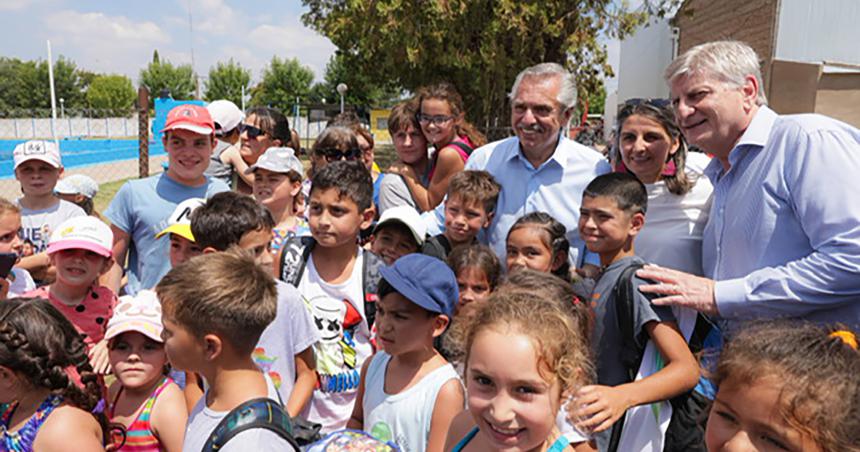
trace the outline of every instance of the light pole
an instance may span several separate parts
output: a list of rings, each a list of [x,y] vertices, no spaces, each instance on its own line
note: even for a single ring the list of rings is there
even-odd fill
[[[63,118],[64,118],[64,98],[59,98],[60,106],[60,117]]]
[[[348,86],[344,83],[339,83],[336,87],[336,89],[340,96],[340,113],[344,113],[344,96],[348,89]]]

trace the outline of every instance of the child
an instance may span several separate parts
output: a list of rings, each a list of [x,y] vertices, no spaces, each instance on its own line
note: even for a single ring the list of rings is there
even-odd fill
[[[133,296],[121,297],[114,316],[109,320],[105,338],[108,342],[110,364],[116,379],[108,391],[110,421],[123,425],[127,432],[125,444],[120,450],[137,451],[179,451],[182,446],[187,415],[184,398],[181,391],[173,381],[165,375],[168,365],[162,338],[161,307],[155,292],[144,290]]]
[[[456,276],[459,290],[459,301],[455,309],[455,316],[466,315],[476,307],[476,303],[482,302],[493,292],[500,282],[501,278],[501,266],[498,258],[489,247],[482,245],[471,245],[457,248],[451,252],[447,261],[449,266],[454,272]]]
[[[21,224],[21,211],[19,207],[0,196],[0,253],[14,253],[21,257],[23,252],[23,244],[18,234]],[[8,275],[0,279],[0,291],[3,295],[0,299],[17,297],[36,288],[34,281],[27,270],[17,267],[13,267]]]
[[[178,204],[176,208],[168,220],[168,226],[155,235],[157,239],[166,234],[169,234],[170,247],[169,250],[169,256],[171,267],[178,265],[183,262],[202,253],[202,249],[196,242],[193,234],[191,230],[191,216],[194,211],[205,203],[206,199],[196,198],[190,198]]]
[[[506,263],[508,271],[512,272],[518,268],[529,268],[543,272],[551,273],[567,281],[570,279],[568,256],[569,243],[566,237],[566,228],[547,213],[541,212],[532,212],[518,219],[509,230],[506,241]]]
[[[303,165],[290,148],[269,148],[246,172],[254,174],[253,191],[253,197],[270,211],[276,222],[273,232],[271,251],[275,255],[285,240],[290,236],[299,235],[309,235],[309,230],[306,222],[294,213],[294,199],[301,189],[302,175],[304,171]]]
[[[563,393],[585,383],[591,367],[587,354],[587,343],[576,324],[560,304],[528,292],[513,290],[493,293],[471,318],[461,342],[466,358],[466,387],[468,409],[455,418],[449,431],[445,450],[457,452],[500,450],[528,450],[562,451],[570,442],[557,430],[555,420],[561,406]]]
[[[97,379],[87,361],[86,350],[74,327],[47,300],[14,298],[0,302],[0,400],[0,450],[30,452],[36,450],[68,450],[70,445],[81,451],[103,451],[103,430],[96,418],[90,413],[101,397]],[[75,368],[83,383],[82,387],[70,382],[65,368]]]
[[[426,188],[429,184],[429,172],[430,164],[427,149],[427,141],[422,132],[416,116],[417,110],[414,101],[405,101],[393,107],[388,118],[388,130],[396,153],[397,159],[380,179],[379,200],[378,206],[380,214],[393,207],[405,205],[418,210],[418,205],[405,180],[406,176],[413,179]]]
[[[445,206],[445,228],[444,232],[429,239],[423,248],[422,252],[445,261],[453,248],[474,243],[479,232],[488,226],[492,220],[501,187],[487,171],[462,171],[450,178]]]
[[[382,441],[392,441],[402,449],[415,452],[442,451],[450,422],[464,407],[463,391],[458,375],[452,366],[433,347],[434,338],[438,338],[446,329],[450,321],[457,298],[456,281],[453,272],[437,259],[415,253],[399,259],[391,266],[380,269],[383,278],[380,282],[377,321],[378,340],[381,350],[363,365],[358,396],[348,427],[367,431]]]
[[[105,218],[110,221],[115,241],[113,248],[116,264],[105,280],[106,285],[118,293],[123,273],[120,266],[127,261],[128,282],[125,287],[126,293],[134,295],[138,290],[152,288],[170,268],[168,241],[164,236],[156,238],[154,232],[161,231],[167,226],[170,215],[179,203],[190,198],[206,198],[218,192],[229,190],[228,186],[219,180],[211,179],[205,175],[213,149],[216,145],[214,123],[206,108],[196,105],[184,104],[173,108],[169,113],[163,131],[163,142],[168,158],[168,167],[166,172],[143,179],[130,180],[121,187],[104,213]]]
[[[730,450],[855,451],[860,450],[860,357],[857,334],[852,331],[797,322],[773,321],[750,324],[729,341],[722,350],[713,380],[719,388],[708,420],[705,439],[709,451]]]
[[[281,279],[296,286],[312,313],[321,338],[315,349],[319,382],[304,416],[310,421],[322,424],[324,433],[344,428],[352,412],[358,389],[360,367],[373,352],[371,333],[379,275],[378,269],[383,263],[376,255],[359,247],[357,241],[361,229],[369,227],[374,217],[370,174],[360,161],[335,161],[321,168],[314,176],[307,210],[312,238],[293,238],[284,246],[278,259],[278,273]]]
[[[426,227],[415,209],[408,206],[399,206],[390,209],[382,214],[373,231],[373,236],[370,249],[384,260],[386,265],[391,265],[399,258],[407,254],[420,252],[426,238]]]
[[[276,386],[290,416],[296,417],[307,406],[317,382],[313,347],[319,340],[319,335],[310,314],[307,310],[297,289],[281,281],[276,281],[277,307],[275,319],[263,331],[252,355],[259,368],[268,374]],[[191,229],[204,253],[223,251],[235,246],[252,254],[256,263],[268,272],[272,273],[272,256],[269,249],[274,223],[269,210],[257,203],[251,197],[232,192],[223,192],[212,197],[192,215]]]
[[[21,209],[21,239],[31,241],[34,246],[34,254],[22,259],[18,266],[29,271],[37,282],[49,282],[48,269],[50,265],[50,260],[45,252],[50,237],[60,224],[71,218],[86,215],[80,207],[58,198],[54,194],[54,189],[63,172],[59,149],[54,142],[34,140],[17,145],[13,152],[15,178],[20,182],[23,196],[16,201]]]
[[[162,315],[164,346],[171,364],[178,369],[202,375],[210,386],[189,415],[183,446],[184,451],[201,451],[218,425],[233,409],[252,399],[266,398],[278,401],[279,395],[271,379],[258,368],[252,357],[252,353],[264,329],[274,320],[277,308],[275,284],[270,275],[245,253],[211,253],[193,258],[172,269],[155,288],[163,308]],[[238,432],[229,442],[235,450],[291,450],[289,443],[275,432],[264,428],[254,428]]]
[[[580,210],[579,232],[589,251],[599,255],[602,270],[592,292],[592,305],[595,311],[595,327],[592,335],[597,365],[597,385],[586,386],[577,392],[574,415],[581,430],[594,430],[600,450],[662,450],[672,410],[667,400],[685,393],[694,387],[699,376],[698,367],[685,338],[678,328],[676,318],[669,306],[655,306],[635,288],[646,283],[631,273],[644,261],[635,256],[633,241],[644,224],[647,205],[646,187],[634,176],[626,173],[612,173],[596,177],[585,189]],[[651,353],[647,350],[639,365],[628,363],[626,357],[631,348],[628,337],[643,345],[653,344]],[[630,290],[615,290],[621,284],[633,285]],[[615,422],[624,417],[623,426]],[[631,332],[618,325],[628,325]]]
[[[81,174],[75,174],[59,180],[56,185],[54,191],[59,198],[72,203],[83,209],[86,215],[94,215],[93,199],[97,195],[99,188],[98,184],[91,177]],[[94,216],[98,216],[97,212]]]

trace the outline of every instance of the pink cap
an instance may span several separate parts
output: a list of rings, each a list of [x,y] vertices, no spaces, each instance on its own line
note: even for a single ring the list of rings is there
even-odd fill
[[[47,250],[49,255],[59,251],[69,249],[82,249],[91,251],[108,258],[112,257],[113,233],[106,224],[94,217],[88,216],[80,216],[66,220],[55,230],[51,236]]]
[[[186,130],[203,135],[210,135],[214,133],[215,129],[214,122],[208,110],[204,107],[192,104],[182,104],[170,110],[168,114],[165,126],[161,131],[162,133],[167,131],[179,129]]]
[[[144,289],[139,291],[135,296],[125,295],[120,298],[112,316],[107,325],[105,339],[109,340],[125,332],[134,331],[142,334],[157,342],[163,342],[161,335],[163,330],[161,305],[154,291]]]

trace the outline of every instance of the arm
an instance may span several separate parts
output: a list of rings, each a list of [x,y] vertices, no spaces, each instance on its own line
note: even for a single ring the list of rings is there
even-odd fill
[[[185,431],[188,415],[183,394],[179,387],[174,384],[170,384],[161,393],[154,403],[151,414],[151,423],[153,432],[158,439],[162,450],[169,452],[178,452],[182,451]]]
[[[245,174],[245,171],[250,167],[242,158],[238,150],[235,146],[232,146],[221,154],[221,161],[232,166],[234,170],[243,181],[249,185],[253,185],[254,179],[254,174]]]
[[[351,429],[362,430],[364,421],[363,405],[363,401],[365,389],[366,373],[373,356],[369,357],[371,358],[366,359],[362,366],[360,374],[360,380],[357,397],[355,401],[352,414],[347,423],[347,428]]]
[[[114,293],[118,293],[121,286],[123,272],[123,266],[126,261],[127,253],[131,238],[129,234],[118,227],[112,224],[111,229],[114,238],[112,250],[114,261],[110,270],[101,277],[101,284],[111,289]]]
[[[186,380],[186,385],[183,392],[187,414],[190,413],[199,400],[203,397],[202,383],[199,376],[193,372],[185,372]]]
[[[111,366],[109,358],[108,342],[105,338],[100,341],[88,352],[89,360],[94,372],[101,375],[107,375],[111,370]]]
[[[295,356],[296,374],[296,380],[292,391],[286,404],[286,410],[291,417],[295,417],[299,415],[310,400],[317,382],[317,375],[315,371],[315,358],[312,345]]]
[[[37,435],[33,444],[33,450],[44,452],[63,452],[69,450],[69,446],[73,443],[75,451],[88,452],[104,451],[102,430],[95,418],[90,414],[80,409],[70,406],[60,406],[50,414]]]
[[[451,426],[453,419],[464,409],[464,391],[459,379],[451,379],[444,384],[440,389],[437,395],[431,419],[428,441],[426,451],[431,452],[443,452],[448,432]]]
[[[31,275],[35,275],[34,278],[42,280],[46,279],[46,275],[51,264],[47,252],[43,252],[28,256],[22,257],[16,266],[27,270]]]
[[[452,148],[446,147],[438,152],[435,170],[433,177],[430,181],[429,187],[425,188],[413,177],[404,177],[404,178],[418,205],[419,210],[423,212],[430,210],[439,205],[444,198],[447,192],[449,182],[451,177],[464,169],[465,165],[459,153]]]
[[[447,451],[451,451],[475,425],[474,421],[469,410],[467,409],[462,411],[453,418],[447,433],[447,437],[445,441],[444,450]]]
[[[573,415],[574,419],[583,419],[578,424],[582,429],[600,432],[609,428],[631,407],[669,399],[693,388],[697,383],[699,376],[699,369],[697,363],[675,322],[665,322],[649,321],[644,327],[657,349],[666,361],[666,365],[657,372],[640,380],[613,387],[598,385],[585,386],[578,392]]]

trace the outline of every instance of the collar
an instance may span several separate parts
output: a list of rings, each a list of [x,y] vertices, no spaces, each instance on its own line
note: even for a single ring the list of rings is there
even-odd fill
[[[742,135],[738,142],[729,153],[729,167],[730,169],[736,165],[741,158],[749,152],[763,148],[766,144],[774,124],[779,115],[768,107],[763,105],[759,109]],[[704,174],[715,184],[719,177],[726,172],[718,159],[714,158],[704,170]]]
[[[562,154],[567,144],[568,139],[560,131],[558,135],[557,145],[550,157],[537,168],[534,168],[530,161],[524,156],[520,146],[519,138],[516,136],[515,143],[514,152],[511,152],[508,158],[509,161],[517,158],[530,170],[538,170],[551,162],[556,162],[559,166],[564,167],[564,163]]]

